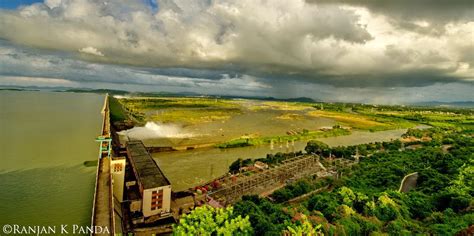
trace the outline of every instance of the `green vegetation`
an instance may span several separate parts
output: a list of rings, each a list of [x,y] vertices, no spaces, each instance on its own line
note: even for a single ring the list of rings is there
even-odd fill
[[[289,142],[303,140],[309,140],[319,138],[332,137],[336,136],[349,135],[350,131],[346,129],[339,128],[337,125],[333,129],[322,131],[323,130],[313,131],[304,130],[295,134],[280,136],[258,137],[253,137],[241,138],[233,140],[216,145],[216,147],[221,148],[230,148],[250,146],[254,146],[264,144],[268,144],[272,142],[272,141],[276,143]]]
[[[320,141],[314,140],[310,140],[307,144],[305,148],[305,151],[308,153],[313,154],[322,155],[323,151],[324,150],[329,149],[329,146],[326,144]]]
[[[355,146],[330,148],[322,143],[313,141],[308,143],[307,151],[325,156],[352,159],[357,149],[362,155],[358,164],[338,168],[344,174],[342,179],[321,181],[312,179],[298,181],[274,192],[271,196],[275,202],[253,196],[245,197],[235,205],[235,212],[242,215],[248,215],[254,231],[260,235],[278,235],[287,228],[289,222],[300,214],[304,214],[311,225],[320,225],[320,231],[326,235],[377,235],[381,234],[396,235],[452,235],[465,229],[474,223],[474,142],[472,130],[465,130],[432,128],[427,130],[409,130],[404,137],[424,137],[420,148],[403,150],[401,141],[365,144]],[[404,176],[413,172],[418,172],[419,176],[416,187],[407,193],[401,193],[397,191]],[[332,186],[325,191],[311,195],[308,199],[297,203],[285,203],[290,199],[310,192],[327,184]]]
[[[128,119],[128,117],[127,113],[124,109],[119,101],[115,98],[111,96],[109,96],[109,104],[110,114],[110,118],[112,122],[116,122],[118,121],[122,122]]]
[[[195,124],[203,122],[209,122],[219,120],[224,120],[228,119],[232,116],[240,113],[239,105],[230,100],[205,98],[166,98],[162,97],[158,98],[125,98],[121,100],[126,109],[137,116],[141,118],[142,121],[156,121],[166,123],[172,123]]]
[[[301,215],[301,219],[297,221],[296,221],[291,225],[287,225],[288,233],[291,235],[300,236],[304,236],[308,235],[309,236],[316,235],[320,235],[321,233],[320,229],[322,225],[317,225],[315,226],[308,220],[306,215],[302,214]]]
[[[362,105],[358,105],[351,109],[357,113],[379,118],[382,119],[387,119],[402,120],[411,122],[424,124],[436,127],[445,128],[451,128],[456,127],[459,129],[474,129],[474,118],[472,109],[453,108],[439,107],[435,108],[431,107],[417,107],[395,106],[382,106]]]
[[[113,119],[118,120],[125,119],[125,114],[138,123],[149,121],[155,121],[165,123],[179,123],[186,126],[194,126],[199,130],[201,124],[213,122],[223,130],[220,140],[213,140],[218,148],[229,148],[251,146],[272,143],[298,141],[351,134],[351,130],[377,131],[412,128],[420,124],[426,124],[434,127],[445,128],[470,129],[474,128],[474,120],[473,111],[468,109],[446,108],[409,107],[401,106],[383,106],[359,104],[270,101],[239,100],[205,97],[135,97],[133,98],[123,98],[118,102],[113,102],[117,107],[113,113]],[[238,115],[246,115],[259,112],[263,112],[279,125],[284,124],[291,127],[302,120],[315,119],[315,117],[327,118],[336,121],[338,129],[307,130],[303,128],[286,130],[286,134],[276,135],[261,134],[259,130],[242,130],[243,137],[235,138],[235,133],[226,133],[226,126],[221,124]],[[118,108],[120,104],[124,105],[122,109]],[[231,123],[234,128],[236,123]]]
[[[243,200],[234,206],[223,209],[217,209],[205,206],[196,208],[189,214],[182,217],[179,224],[173,226],[173,235],[282,235],[282,231],[287,235],[297,235],[301,236],[320,235],[321,231],[321,225],[315,224],[305,214],[299,214],[298,217],[291,218],[290,213],[264,199],[260,199],[256,196],[244,196]],[[247,215],[242,219],[241,215]],[[251,226],[256,224],[257,228]]]
[[[234,212],[237,214],[249,216],[249,219],[254,230],[254,235],[282,235],[284,232],[284,235],[320,235],[321,231],[321,225],[315,217],[306,215],[298,212],[298,209],[284,207],[280,204],[273,203],[266,199],[260,198],[257,196],[244,196],[241,201],[237,202],[234,206]]]
[[[248,217],[242,218],[241,215],[235,214],[232,207],[224,208],[214,208],[207,206],[195,208],[190,214],[183,215],[180,220],[179,225],[173,225],[173,235],[252,235],[253,230],[250,224]]]
[[[266,158],[250,159],[244,159],[244,160],[240,158],[233,162],[229,167],[229,173],[236,173],[241,169],[239,168],[244,167],[253,166],[255,162],[259,161],[269,165],[271,167],[275,166],[279,164],[283,161],[287,159],[302,155],[303,154],[300,150],[299,152],[293,153],[294,152],[287,153],[283,153],[279,152],[275,154],[267,154]]]
[[[297,181],[294,183],[290,184],[283,188],[277,190],[271,194],[271,197],[275,202],[280,203],[286,202],[290,200],[303,195],[311,192],[321,188],[331,183],[333,181],[330,179],[317,179],[314,177],[312,178],[304,179]]]
[[[241,110],[234,108],[202,108],[198,109],[189,110],[175,109],[169,109],[165,110],[158,114],[150,116],[149,120],[156,121],[167,123],[177,123],[192,124],[196,124],[204,122],[209,122],[221,120],[225,120],[230,119],[232,115],[239,114]]]
[[[143,110],[153,110],[171,108],[212,108],[210,107],[219,108],[236,108],[239,106],[230,100],[221,99],[205,98],[182,97],[180,98],[164,98],[126,98],[122,99],[125,106]]]
[[[251,107],[252,110],[271,110],[292,111],[302,111],[307,110],[312,108],[312,104],[311,103],[303,102],[297,102],[277,101],[265,101]]]
[[[240,158],[235,161],[229,166],[229,173],[237,173],[240,169],[241,167],[253,165],[254,163],[254,161],[250,159],[247,159],[243,160]]]
[[[378,116],[378,115],[371,113],[357,113],[350,111],[332,111],[319,110],[315,111],[310,111],[308,114],[312,116],[330,118],[336,120],[339,124],[343,126],[347,126],[355,129],[373,131],[381,131],[385,130],[407,128],[413,127],[417,124],[411,121],[393,117]]]
[[[447,128],[453,128],[453,127],[470,129],[474,129],[474,118],[472,109],[441,107],[417,107],[399,106],[377,105],[355,104],[335,103],[333,104],[321,103],[313,106],[319,111],[314,111],[310,112],[311,115],[332,118],[344,125],[350,126],[354,128],[363,130],[376,131],[399,128],[410,128],[417,124],[424,124],[436,127]]]
[[[218,147],[223,148],[247,146],[273,142],[278,143],[300,140],[311,140],[305,148],[305,152],[320,155],[325,166],[337,169],[339,179],[330,178],[324,179],[310,177],[291,183],[272,193],[268,199],[255,196],[245,196],[234,205],[234,214],[247,216],[255,235],[280,235],[284,234],[305,235],[313,234],[336,235],[453,235],[462,232],[467,236],[467,229],[474,224],[474,120],[471,109],[417,108],[398,106],[378,106],[355,104],[313,104],[313,108],[305,103],[299,103],[293,107],[286,102],[272,102],[264,104],[254,109],[277,109],[293,111],[304,111],[311,115],[335,119],[339,123],[334,128],[317,131],[306,130],[289,134],[285,136],[265,137],[248,136],[222,143]],[[400,140],[373,143],[342,147],[332,147],[312,139],[316,138],[350,134],[350,130],[344,129],[340,125],[349,126],[356,129],[373,131],[397,128],[409,128]],[[297,154],[294,153],[278,153],[257,160],[239,159],[231,164],[228,171],[235,173],[260,161],[272,167]],[[403,177],[414,172],[419,173],[415,187],[407,192],[398,192]],[[281,119],[299,119],[300,116],[289,114],[281,116]],[[417,129],[412,127],[418,124],[431,125],[429,129]],[[347,165],[348,160],[357,162]]]

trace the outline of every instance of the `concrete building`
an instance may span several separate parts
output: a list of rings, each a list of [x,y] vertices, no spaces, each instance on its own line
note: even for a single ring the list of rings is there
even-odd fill
[[[116,199],[121,203],[123,200],[124,187],[126,163],[126,159],[124,158],[113,158],[112,157],[110,170],[112,175],[113,190],[113,194]]]
[[[171,184],[148,152],[141,141],[129,141],[127,144],[127,152],[128,160],[132,168],[133,176],[126,177],[127,180],[125,184],[130,204],[130,210],[134,215],[134,223],[146,222],[148,218],[152,217],[157,219],[171,216]]]
[[[256,161],[254,164],[255,167],[261,170],[264,170],[269,168],[268,164],[264,163],[260,161]]]

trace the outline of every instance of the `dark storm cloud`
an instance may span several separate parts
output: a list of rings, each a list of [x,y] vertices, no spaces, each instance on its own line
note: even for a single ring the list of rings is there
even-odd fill
[[[444,26],[449,23],[461,22],[465,22],[474,20],[474,1],[470,0],[394,0],[322,0],[306,0],[307,2],[317,4],[345,4],[355,6],[365,7],[374,13],[386,16],[391,18],[392,22],[403,28],[425,33],[440,33],[444,31]],[[429,27],[421,27],[413,22],[415,21],[425,21],[431,24]]]
[[[418,87],[451,83],[472,84],[474,71],[472,38],[474,26],[471,1],[417,1],[307,0],[286,1],[282,0],[226,0],[206,1],[184,0],[161,0],[152,7],[144,1],[68,0],[47,0],[43,3],[38,3],[12,11],[0,11],[0,35],[7,43],[3,43],[0,74],[11,76],[37,76],[69,79],[83,83],[98,82],[121,84],[148,85],[202,89],[206,86],[212,88],[247,90],[254,93],[271,92],[284,93],[284,85],[288,86],[287,91],[296,92],[304,83],[344,89],[365,88]]]

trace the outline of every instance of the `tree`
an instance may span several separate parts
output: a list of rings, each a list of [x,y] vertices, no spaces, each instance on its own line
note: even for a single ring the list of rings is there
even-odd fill
[[[353,202],[356,198],[356,196],[350,188],[344,186],[338,192],[342,200],[343,204],[347,205],[348,206],[352,206]]]
[[[238,172],[241,166],[241,164],[243,160],[240,158],[238,159],[232,163],[229,167],[229,171],[230,173],[234,173]]]
[[[375,209],[375,214],[377,218],[381,220],[386,222],[394,220],[398,218],[399,214],[398,207],[397,205],[387,194],[383,193],[378,199],[378,204],[376,208]]]
[[[417,219],[423,219],[429,216],[433,211],[434,206],[433,205],[430,198],[425,194],[421,192],[415,191],[411,191],[402,196],[404,197],[403,201],[408,208],[409,211],[412,218]]]
[[[320,141],[314,140],[310,140],[307,144],[306,148],[305,146],[305,151],[308,153],[312,154],[316,154],[320,155],[323,151],[324,149],[328,149],[329,147],[328,145]]]
[[[309,236],[322,235],[320,228],[321,228],[321,225],[317,225],[313,226],[309,220],[308,220],[306,215],[302,214],[301,219],[301,220],[291,224],[287,227],[287,229],[290,234],[290,235],[297,236]]]
[[[286,212],[284,212],[280,205],[271,203],[266,199],[262,199],[255,195],[250,196],[243,196],[241,201],[237,202],[234,206],[234,214],[236,214],[248,216],[254,231],[255,235],[281,235],[281,232],[286,229],[286,222],[290,220],[291,216]]]
[[[337,202],[337,195],[333,193],[325,192],[323,192],[323,193],[315,195],[309,199],[308,203],[307,208],[310,211],[316,210],[322,212],[325,217],[329,220],[333,220],[336,210],[336,209],[339,205],[339,202]]]
[[[282,188],[277,190],[271,195],[274,200],[279,203],[284,202],[294,197],[291,191],[287,188]]]
[[[465,195],[458,193],[460,192],[455,192],[447,190],[445,190],[440,192],[435,195],[437,209],[441,211],[450,208],[456,212],[458,212],[468,207],[469,207],[472,197],[469,195]]]
[[[254,163],[253,162],[251,159],[245,159],[243,160],[240,158],[235,161],[229,166],[229,172],[231,173],[235,173],[239,171],[241,167],[248,166]]]
[[[460,169],[459,173],[456,179],[452,181],[452,185],[447,188],[452,192],[456,192],[461,195],[473,195],[474,193],[474,160],[471,160],[471,162],[466,164],[463,164]]]
[[[245,235],[253,235],[253,230],[248,217],[243,218],[239,215],[234,215],[232,207],[224,208],[215,208],[207,206],[195,208],[190,214],[182,216],[178,225],[173,225],[173,234],[176,235]]]

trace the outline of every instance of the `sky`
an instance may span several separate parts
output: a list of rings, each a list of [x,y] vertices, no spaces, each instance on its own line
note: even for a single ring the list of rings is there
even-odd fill
[[[401,104],[428,101],[474,101],[474,2],[469,0],[396,0],[291,0],[48,0],[42,1],[22,0],[0,0],[0,86],[52,86],[120,89],[134,91],[161,92],[190,92],[215,95],[270,96],[281,98],[304,97],[325,101]]]

